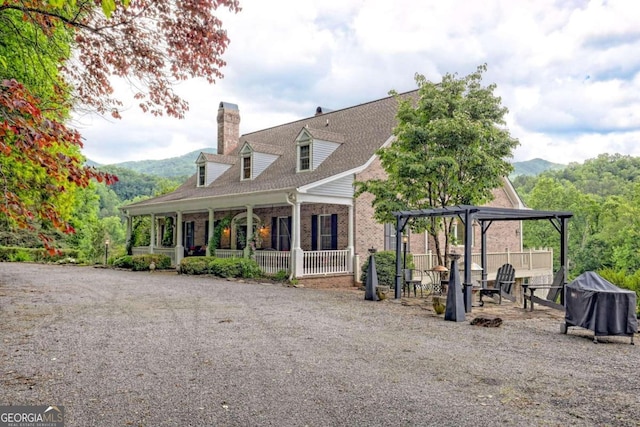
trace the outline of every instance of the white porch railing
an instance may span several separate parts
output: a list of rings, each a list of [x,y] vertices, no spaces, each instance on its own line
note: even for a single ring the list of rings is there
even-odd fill
[[[352,263],[349,257],[349,250],[327,250],[323,251],[305,251],[303,254],[303,276],[346,273],[351,273],[351,267]]]
[[[487,266],[485,267],[488,280],[493,280],[499,267],[506,263],[512,264],[516,272],[516,278],[543,276],[549,275],[553,276],[553,249],[541,249],[537,250],[531,249],[523,252],[501,252],[487,253]],[[416,269],[428,271],[438,264],[436,255],[430,252],[426,254],[413,254],[413,260]],[[481,265],[481,254],[475,252],[472,256],[472,262]],[[460,267],[464,266],[464,257],[462,257],[459,263]],[[445,267],[450,268],[449,261]]]
[[[161,247],[154,247],[154,254],[162,254],[168,256],[171,260],[171,265],[176,265],[175,254],[175,248]],[[132,255],[142,255],[149,254],[149,246],[143,246],[141,247],[132,247]]]
[[[241,250],[219,249],[215,249],[215,257],[220,258],[241,258],[244,256],[244,252]]]
[[[287,251],[265,251],[262,250],[254,252],[254,256],[255,260],[258,264],[263,272],[269,274],[274,274],[283,270],[289,272],[291,252]]]

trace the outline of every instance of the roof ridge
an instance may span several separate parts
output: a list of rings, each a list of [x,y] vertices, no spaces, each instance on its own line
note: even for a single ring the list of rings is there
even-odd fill
[[[340,109],[332,110],[328,112],[321,115],[322,117],[329,116],[334,114],[339,113],[352,109],[362,107],[366,105],[384,101],[398,96],[403,96],[418,91],[418,89],[408,91],[365,102]],[[303,118],[289,122],[261,129],[248,133],[241,135],[241,139],[246,136],[285,126],[291,125],[296,123],[305,121],[311,119],[319,117],[314,115]]]

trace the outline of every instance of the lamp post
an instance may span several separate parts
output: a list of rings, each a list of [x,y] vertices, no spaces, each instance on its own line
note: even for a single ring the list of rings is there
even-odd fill
[[[408,237],[407,235],[403,235],[402,239],[403,245],[403,270],[406,270],[406,259],[407,251]]]
[[[106,266],[108,263],[108,252],[109,244],[110,242],[108,238],[105,241],[105,260],[104,265]]]

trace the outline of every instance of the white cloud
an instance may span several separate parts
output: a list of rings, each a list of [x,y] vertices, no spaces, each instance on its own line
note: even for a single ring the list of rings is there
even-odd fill
[[[636,147],[640,129],[640,29],[640,11],[633,2],[623,0],[559,1],[553,0],[531,1],[489,0],[482,2],[446,2],[431,0],[325,0],[282,0],[276,3],[257,0],[242,0],[243,11],[237,14],[220,13],[231,39],[224,79],[211,86],[201,82],[187,82],[178,89],[190,101],[191,109],[184,121],[146,116],[131,107],[123,120],[111,125],[97,119],[81,129],[86,139],[85,153],[91,159],[104,163],[178,155],[197,148],[216,145],[216,114],[219,101],[238,103],[241,114],[241,132],[246,133],[313,115],[316,106],[337,109],[383,97],[392,89],[403,91],[415,89],[413,77],[416,71],[435,81],[448,72],[466,75],[485,62],[489,67],[484,83],[497,83],[497,91],[510,111],[507,121],[510,130],[522,143],[513,155],[517,161],[538,157],[562,163],[581,161],[605,152],[638,155]]]

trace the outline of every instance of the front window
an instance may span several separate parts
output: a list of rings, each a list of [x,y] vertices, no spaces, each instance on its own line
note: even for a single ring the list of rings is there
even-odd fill
[[[459,221],[454,224],[453,236],[455,240],[454,244],[458,246],[465,246],[465,223]],[[475,246],[475,238],[474,233],[471,233],[471,247]]]
[[[332,228],[331,215],[319,215],[319,250],[332,250]]]
[[[288,217],[278,217],[277,222],[277,250],[284,251],[289,251],[291,238],[289,227],[289,221],[290,221]]]
[[[301,171],[305,171],[310,170],[310,159],[310,144],[306,144],[304,145],[300,145],[299,148],[299,170]]]
[[[251,179],[251,156],[245,156],[243,157],[242,158],[242,180]]]
[[[205,166],[203,165],[199,166],[198,167],[198,186],[204,186],[205,184]]]
[[[396,251],[396,228],[395,224],[387,223],[384,226],[384,250]]]

